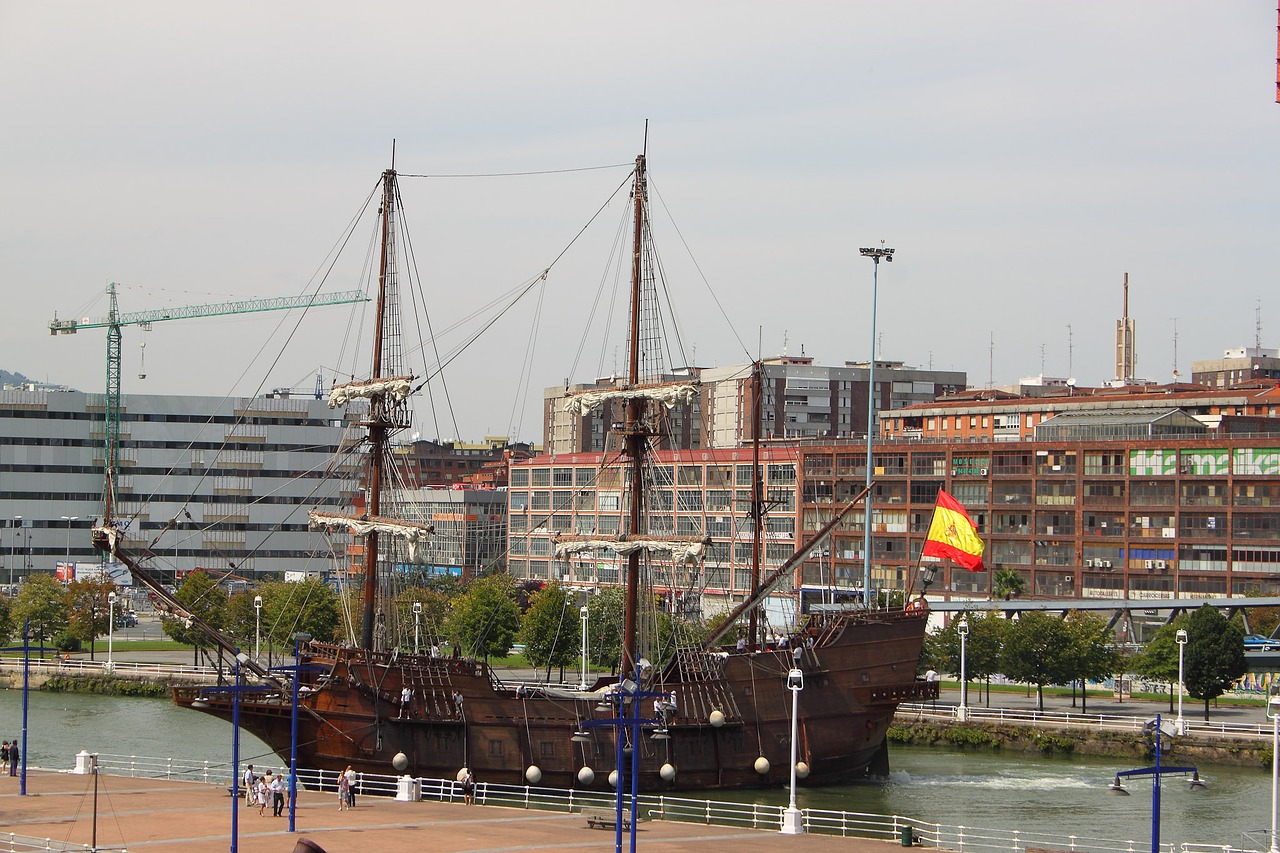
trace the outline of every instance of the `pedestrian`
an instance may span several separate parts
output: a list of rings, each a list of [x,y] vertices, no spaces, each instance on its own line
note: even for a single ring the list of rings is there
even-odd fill
[[[338,805],[339,810],[346,810],[348,807],[348,800],[349,784],[345,772],[340,772],[337,779]]]
[[[6,771],[10,760],[10,744],[8,740],[4,740],[2,746],[0,746],[0,772]]]
[[[456,711],[457,716],[461,717],[463,714],[463,710],[464,698],[461,692],[455,690],[452,696]]]
[[[412,696],[412,691],[408,686],[404,686],[401,692],[401,706],[399,718],[403,719],[410,716],[410,707]]]
[[[475,780],[469,768],[464,768],[464,773],[462,781],[462,787],[464,804],[469,805],[473,805],[474,801],[474,794]]]
[[[347,799],[348,807],[353,809],[356,804],[356,799],[357,775],[349,764],[344,774],[347,781]]]
[[[283,775],[277,773],[273,778],[271,786],[273,811],[273,816],[278,817],[282,816],[282,812],[285,804],[285,781]]]
[[[431,658],[436,659],[440,658],[441,654],[440,646],[435,643],[431,646],[430,655]]]
[[[270,800],[272,780],[273,780],[269,769],[258,782],[257,789],[257,800],[259,808],[259,816],[265,816],[265,810]]]
[[[245,802],[246,806],[250,806],[254,804],[256,799],[255,787],[256,777],[252,764],[248,764],[242,778],[242,782],[245,792]]]
[[[18,775],[18,768],[21,756],[21,752],[16,737],[10,744],[9,776],[14,776]]]

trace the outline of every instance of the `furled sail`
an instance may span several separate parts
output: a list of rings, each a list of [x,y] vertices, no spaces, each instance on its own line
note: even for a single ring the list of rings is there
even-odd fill
[[[418,547],[427,543],[434,532],[432,525],[384,517],[356,516],[313,510],[309,512],[310,527],[314,529],[344,529],[356,535],[362,536],[374,531],[399,537],[406,541],[409,551],[409,561],[416,561]]]
[[[669,554],[673,560],[689,563],[696,562],[701,559],[705,551],[705,540],[661,540],[645,538],[622,540],[592,539],[561,541],[555,544],[555,556],[558,558],[588,550],[609,549],[622,556],[627,556],[635,552],[657,552]]]
[[[370,399],[377,397],[384,397],[397,404],[407,399],[411,392],[412,377],[393,377],[369,381],[351,382],[336,386],[330,390],[328,401],[330,408],[341,407],[353,399],[361,398]]]
[[[692,401],[698,394],[698,385],[694,383],[677,384],[587,391],[570,396],[564,404],[564,411],[571,414],[579,415],[599,407],[605,403],[614,400],[622,400],[643,399],[658,402],[669,410],[678,405]]]

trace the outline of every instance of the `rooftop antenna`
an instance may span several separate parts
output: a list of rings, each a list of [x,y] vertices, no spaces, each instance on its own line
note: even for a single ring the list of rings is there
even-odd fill
[[[1255,357],[1261,357],[1262,324],[1261,321],[1261,301],[1259,296],[1255,310]]]
[[[1068,369],[1067,373],[1069,377],[1074,375],[1073,366],[1073,348],[1072,329],[1071,324],[1067,324],[1066,329],[1067,329],[1068,347]]]
[[[1040,354],[1040,372],[1042,379],[1045,372],[1045,345],[1043,342],[1040,346],[1041,353]]]
[[[782,351],[782,355],[785,357],[788,353],[788,331],[784,329],[784,338]]]
[[[878,360],[883,357],[883,331],[877,337],[877,348],[876,359]]]
[[[994,388],[993,373],[994,339],[994,332],[989,332],[989,365],[988,388]]]
[[[1178,359],[1178,335],[1177,324],[1179,317],[1171,318],[1173,326],[1173,354],[1172,377],[1175,383],[1179,380]]]

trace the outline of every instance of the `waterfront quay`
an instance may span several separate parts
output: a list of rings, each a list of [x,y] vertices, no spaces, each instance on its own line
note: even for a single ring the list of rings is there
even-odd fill
[[[582,814],[433,801],[403,802],[387,797],[360,796],[354,809],[338,810],[335,794],[302,792],[297,809],[295,833],[288,832],[288,817],[259,816],[258,809],[239,804],[237,848],[240,853],[288,853],[303,838],[331,853],[356,850],[397,850],[412,845],[429,845],[433,853],[467,853],[536,850],[546,853],[613,850],[616,844],[614,831],[588,827]],[[96,849],[226,853],[231,843],[231,798],[223,786],[103,774],[99,777]],[[20,843],[23,839],[47,851],[86,850],[94,842],[94,777],[53,771],[28,771],[26,796],[19,796],[18,778],[0,777],[0,848],[11,850],[35,849]],[[774,853],[782,844],[795,853],[886,853],[894,844],[886,840],[822,835],[781,836],[776,830],[750,829],[648,819],[637,825],[637,845],[653,851],[720,853]]]

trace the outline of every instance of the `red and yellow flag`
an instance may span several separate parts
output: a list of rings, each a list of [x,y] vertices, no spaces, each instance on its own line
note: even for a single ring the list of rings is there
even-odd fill
[[[934,514],[921,556],[931,556],[951,559],[958,564],[971,571],[980,571],[984,568],[982,558],[984,544],[979,537],[975,526],[963,506],[945,491],[939,490]]]

